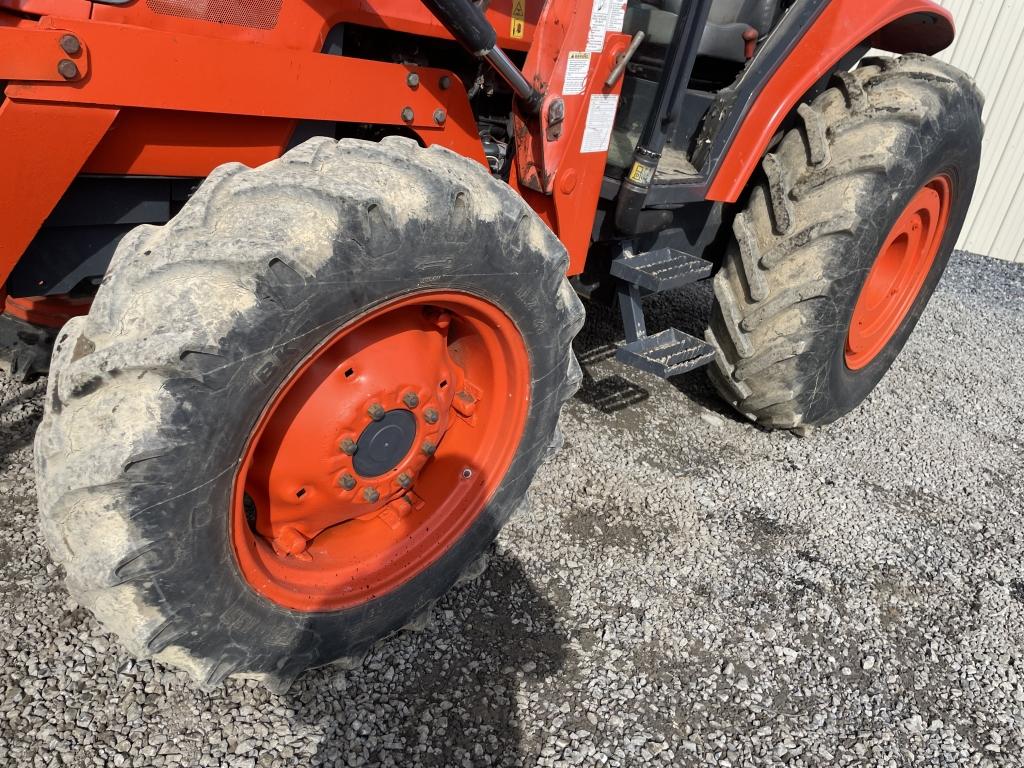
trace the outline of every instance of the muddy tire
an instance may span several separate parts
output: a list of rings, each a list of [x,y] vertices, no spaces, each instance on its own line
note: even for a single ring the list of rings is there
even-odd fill
[[[709,372],[721,395],[747,417],[767,427],[789,428],[830,423],[859,405],[888,370],[914,328],[944,270],[962,228],[977,177],[983,129],[981,95],[966,74],[932,58],[915,56],[872,60],[853,72],[838,74],[829,90],[799,109],[797,123],[763,162],[763,173],[753,187],[745,210],[736,215],[732,245],[714,282],[716,303],[706,337],[719,353]],[[920,190],[936,178],[949,179],[948,221],[923,280],[881,348],[866,365],[850,367],[846,348],[854,311],[867,279],[894,226]]]
[[[54,560],[65,569],[68,590],[133,652],[180,667],[207,685],[231,675],[251,676],[281,690],[306,668],[358,658],[377,640],[417,622],[426,609],[476,564],[522,499],[556,436],[561,405],[577,388],[581,377],[570,344],[583,322],[583,309],[564,278],[568,258],[562,245],[519,197],[476,164],[442,148],[423,149],[403,138],[380,143],[315,139],[258,169],[231,164],[215,170],[176,218],[163,227],[139,227],[122,241],[89,315],[69,322],[57,339],[43,420],[36,439],[35,456],[41,525]],[[519,442],[492,495],[458,539],[413,578],[354,607],[305,611],[289,609],[257,592],[241,573],[228,520],[236,471],[255,425],[284,382],[331,335],[377,308],[427,289],[463,292],[496,305],[517,326],[529,355],[529,401]]]

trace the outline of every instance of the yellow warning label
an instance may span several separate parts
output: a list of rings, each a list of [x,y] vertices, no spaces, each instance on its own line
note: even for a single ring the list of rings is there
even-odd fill
[[[511,15],[511,23],[510,34],[512,38],[523,39],[525,30],[525,8],[526,0],[513,0]]]
[[[648,186],[653,178],[654,173],[654,169],[643,165],[639,163],[634,163],[628,177],[629,181],[640,186]]]

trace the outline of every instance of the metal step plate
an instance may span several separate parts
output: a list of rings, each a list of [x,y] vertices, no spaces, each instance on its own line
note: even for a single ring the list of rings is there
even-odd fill
[[[640,254],[619,256],[611,262],[611,274],[627,282],[635,284],[647,291],[656,293],[671,290],[696,281],[709,277],[713,268],[711,263],[699,257],[671,248],[666,247]]]
[[[710,363],[715,357],[715,350],[704,341],[676,329],[671,328],[652,336],[644,337],[634,342],[622,345],[617,351],[616,359],[623,363],[663,378],[667,378],[691,371]]]

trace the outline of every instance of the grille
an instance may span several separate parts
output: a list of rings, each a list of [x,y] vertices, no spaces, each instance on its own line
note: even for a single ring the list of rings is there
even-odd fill
[[[188,18],[261,29],[273,29],[277,23],[282,0],[147,0],[148,7],[156,13],[184,18]]]

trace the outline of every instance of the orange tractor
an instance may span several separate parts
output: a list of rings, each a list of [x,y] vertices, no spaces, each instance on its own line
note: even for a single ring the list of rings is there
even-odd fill
[[[723,397],[761,426],[798,430],[832,421],[856,406],[880,380],[913,329],[954,248],[973,191],[982,141],[981,96],[966,75],[930,57],[954,39],[951,16],[928,0],[17,0],[0,0],[0,292],[6,353],[16,374],[50,369],[45,414],[34,446],[41,527],[72,593],[134,652],[178,665],[209,685],[238,673],[281,687],[306,668],[358,656],[377,640],[411,624],[477,561],[525,495],[541,461],[557,446],[559,410],[581,381],[571,343],[585,316],[580,300],[617,302],[625,328],[619,360],[665,378],[706,365]],[[713,276],[716,303],[705,336],[645,330],[643,297]],[[864,59],[872,47],[898,56]]]

